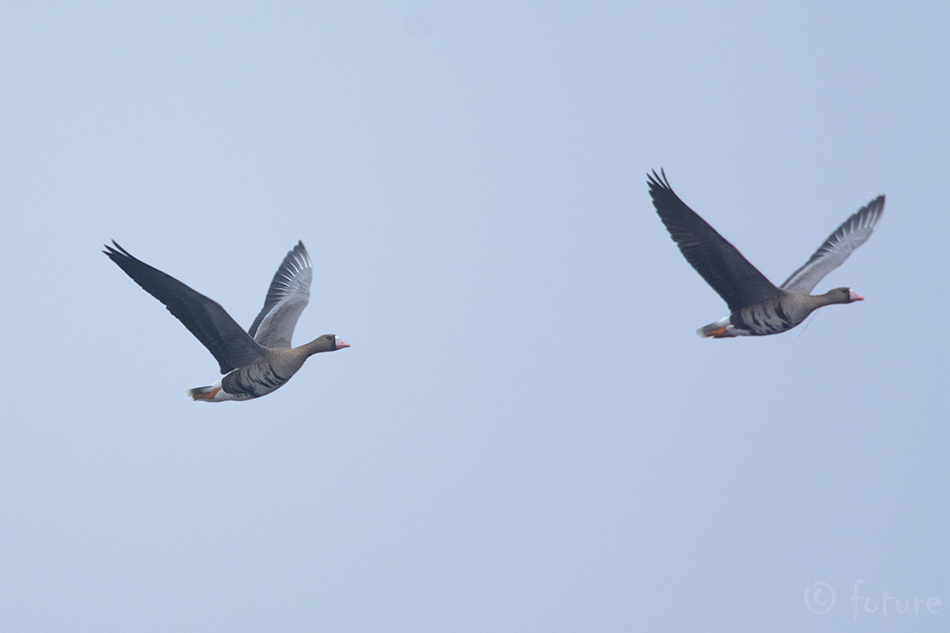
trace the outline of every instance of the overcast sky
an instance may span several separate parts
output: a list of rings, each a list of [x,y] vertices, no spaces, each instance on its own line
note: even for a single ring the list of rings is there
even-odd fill
[[[0,8],[0,208],[5,246],[0,253],[6,344],[0,368],[0,629],[7,631],[539,631],[947,631],[950,618],[948,530],[948,199],[950,188],[950,6],[945,2],[480,2],[4,3]],[[283,255],[302,239],[315,263],[311,303],[298,323],[295,344],[334,332],[353,347],[313,357],[286,387],[247,403],[193,404],[184,392],[217,379],[217,363],[188,331],[99,251],[110,240],[221,303],[245,328],[251,324]],[[651,207],[645,173],[663,167],[676,193],[779,284],[846,218],[881,193],[888,195],[883,219],[871,239],[815,289],[851,286],[867,301],[825,308],[789,334],[763,338],[700,340],[693,330],[727,314],[725,304],[684,260]]]

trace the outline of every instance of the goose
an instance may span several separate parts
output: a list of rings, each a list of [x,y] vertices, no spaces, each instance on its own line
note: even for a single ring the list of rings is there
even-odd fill
[[[809,294],[821,279],[844,262],[852,252],[867,240],[882,217],[886,197],[882,194],[852,215],[831,234],[811,257],[780,286],[776,287],[737,250],[674,193],[662,169],[660,176],[654,171],[647,175],[650,194],[658,215],[685,258],[704,279],[726,302],[730,311],[730,315],[696,330],[700,337],[727,338],[741,336],[761,336],[782,333],[800,324],[816,309],[830,304],[845,304],[864,300],[853,289],[841,287],[820,295]]]
[[[249,400],[269,394],[283,385],[298,371],[309,356],[322,352],[335,351],[350,346],[333,334],[327,334],[296,348],[291,347],[292,336],[297,320],[308,303],[313,266],[304,245],[300,241],[284,258],[269,287],[263,307],[247,332],[216,302],[170,276],[135,258],[113,240],[114,247],[106,245],[104,253],[141,287],[164,304],[211,353],[219,363],[223,377],[211,385],[189,389],[188,394],[195,401],[212,402]]]

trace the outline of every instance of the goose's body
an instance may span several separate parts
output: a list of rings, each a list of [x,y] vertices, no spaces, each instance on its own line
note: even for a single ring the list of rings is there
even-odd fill
[[[296,348],[290,346],[296,322],[309,300],[309,288],[312,278],[312,264],[301,241],[288,253],[271,282],[263,308],[247,333],[242,329],[219,304],[168,275],[138,260],[113,241],[115,248],[106,245],[105,254],[145,290],[166,305],[169,311],[185,325],[219,362],[221,374],[227,374],[211,386],[194,388],[188,392],[193,399],[208,402],[252,399],[271,393],[287,382],[302,366],[308,357],[316,353],[340,349],[350,346],[331,333]]]
[[[801,323],[815,310],[826,305],[850,303],[864,299],[850,288],[837,288],[819,296],[809,294],[818,282],[832,270],[841,265],[853,251],[868,239],[882,216],[885,198],[880,196],[855,213],[836,229],[814,254],[780,286],[775,286],[750,263],[728,242],[675,194],[661,169],[661,175],[647,175],[650,193],[657,212],[675,242],[689,263],[726,302],[730,310],[729,315],[698,330],[700,337],[762,336],[784,332]]]

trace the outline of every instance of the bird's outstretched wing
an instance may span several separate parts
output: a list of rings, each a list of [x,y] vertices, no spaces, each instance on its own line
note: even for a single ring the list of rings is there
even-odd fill
[[[723,299],[731,311],[780,295],[780,291],[731,244],[689,207],[673,192],[663,171],[658,175],[655,171],[647,176],[650,193],[657,212],[673,239],[689,263]]]
[[[263,308],[254,321],[249,331],[250,336],[259,344],[266,347],[290,347],[293,333],[299,317],[309,302],[309,289],[312,279],[312,265],[308,254],[301,241],[287,254],[275,275],[269,287]]]
[[[803,266],[798,269],[781,285],[782,289],[809,293],[826,275],[839,266],[849,257],[851,253],[868,239],[881,219],[885,202],[885,196],[881,195],[852,215],[833,232]]]
[[[219,363],[222,375],[251,363],[263,355],[263,350],[227,313],[219,304],[170,276],[135,258],[113,240],[114,248],[106,244],[104,253],[145,290],[164,304],[212,354]]]

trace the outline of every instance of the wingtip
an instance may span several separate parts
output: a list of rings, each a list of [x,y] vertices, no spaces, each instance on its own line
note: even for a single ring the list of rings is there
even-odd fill
[[[651,189],[656,188],[664,188],[672,191],[672,189],[665,174],[665,170],[661,167],[659,174],[653,169],[647,173],[647,181]]]
[[[288,257],[295,256],[302,259],[303,264],[312,268],[312,262],[309,256],[309,254],[301,239],[298,242],[288,254]]]
[[[112,246],[105,244],[104,245],[105,250],[102,252],[106,255],[113,258],[118,255],[119,255],[135,259],[123,248],[113,239],[112,242]]]

